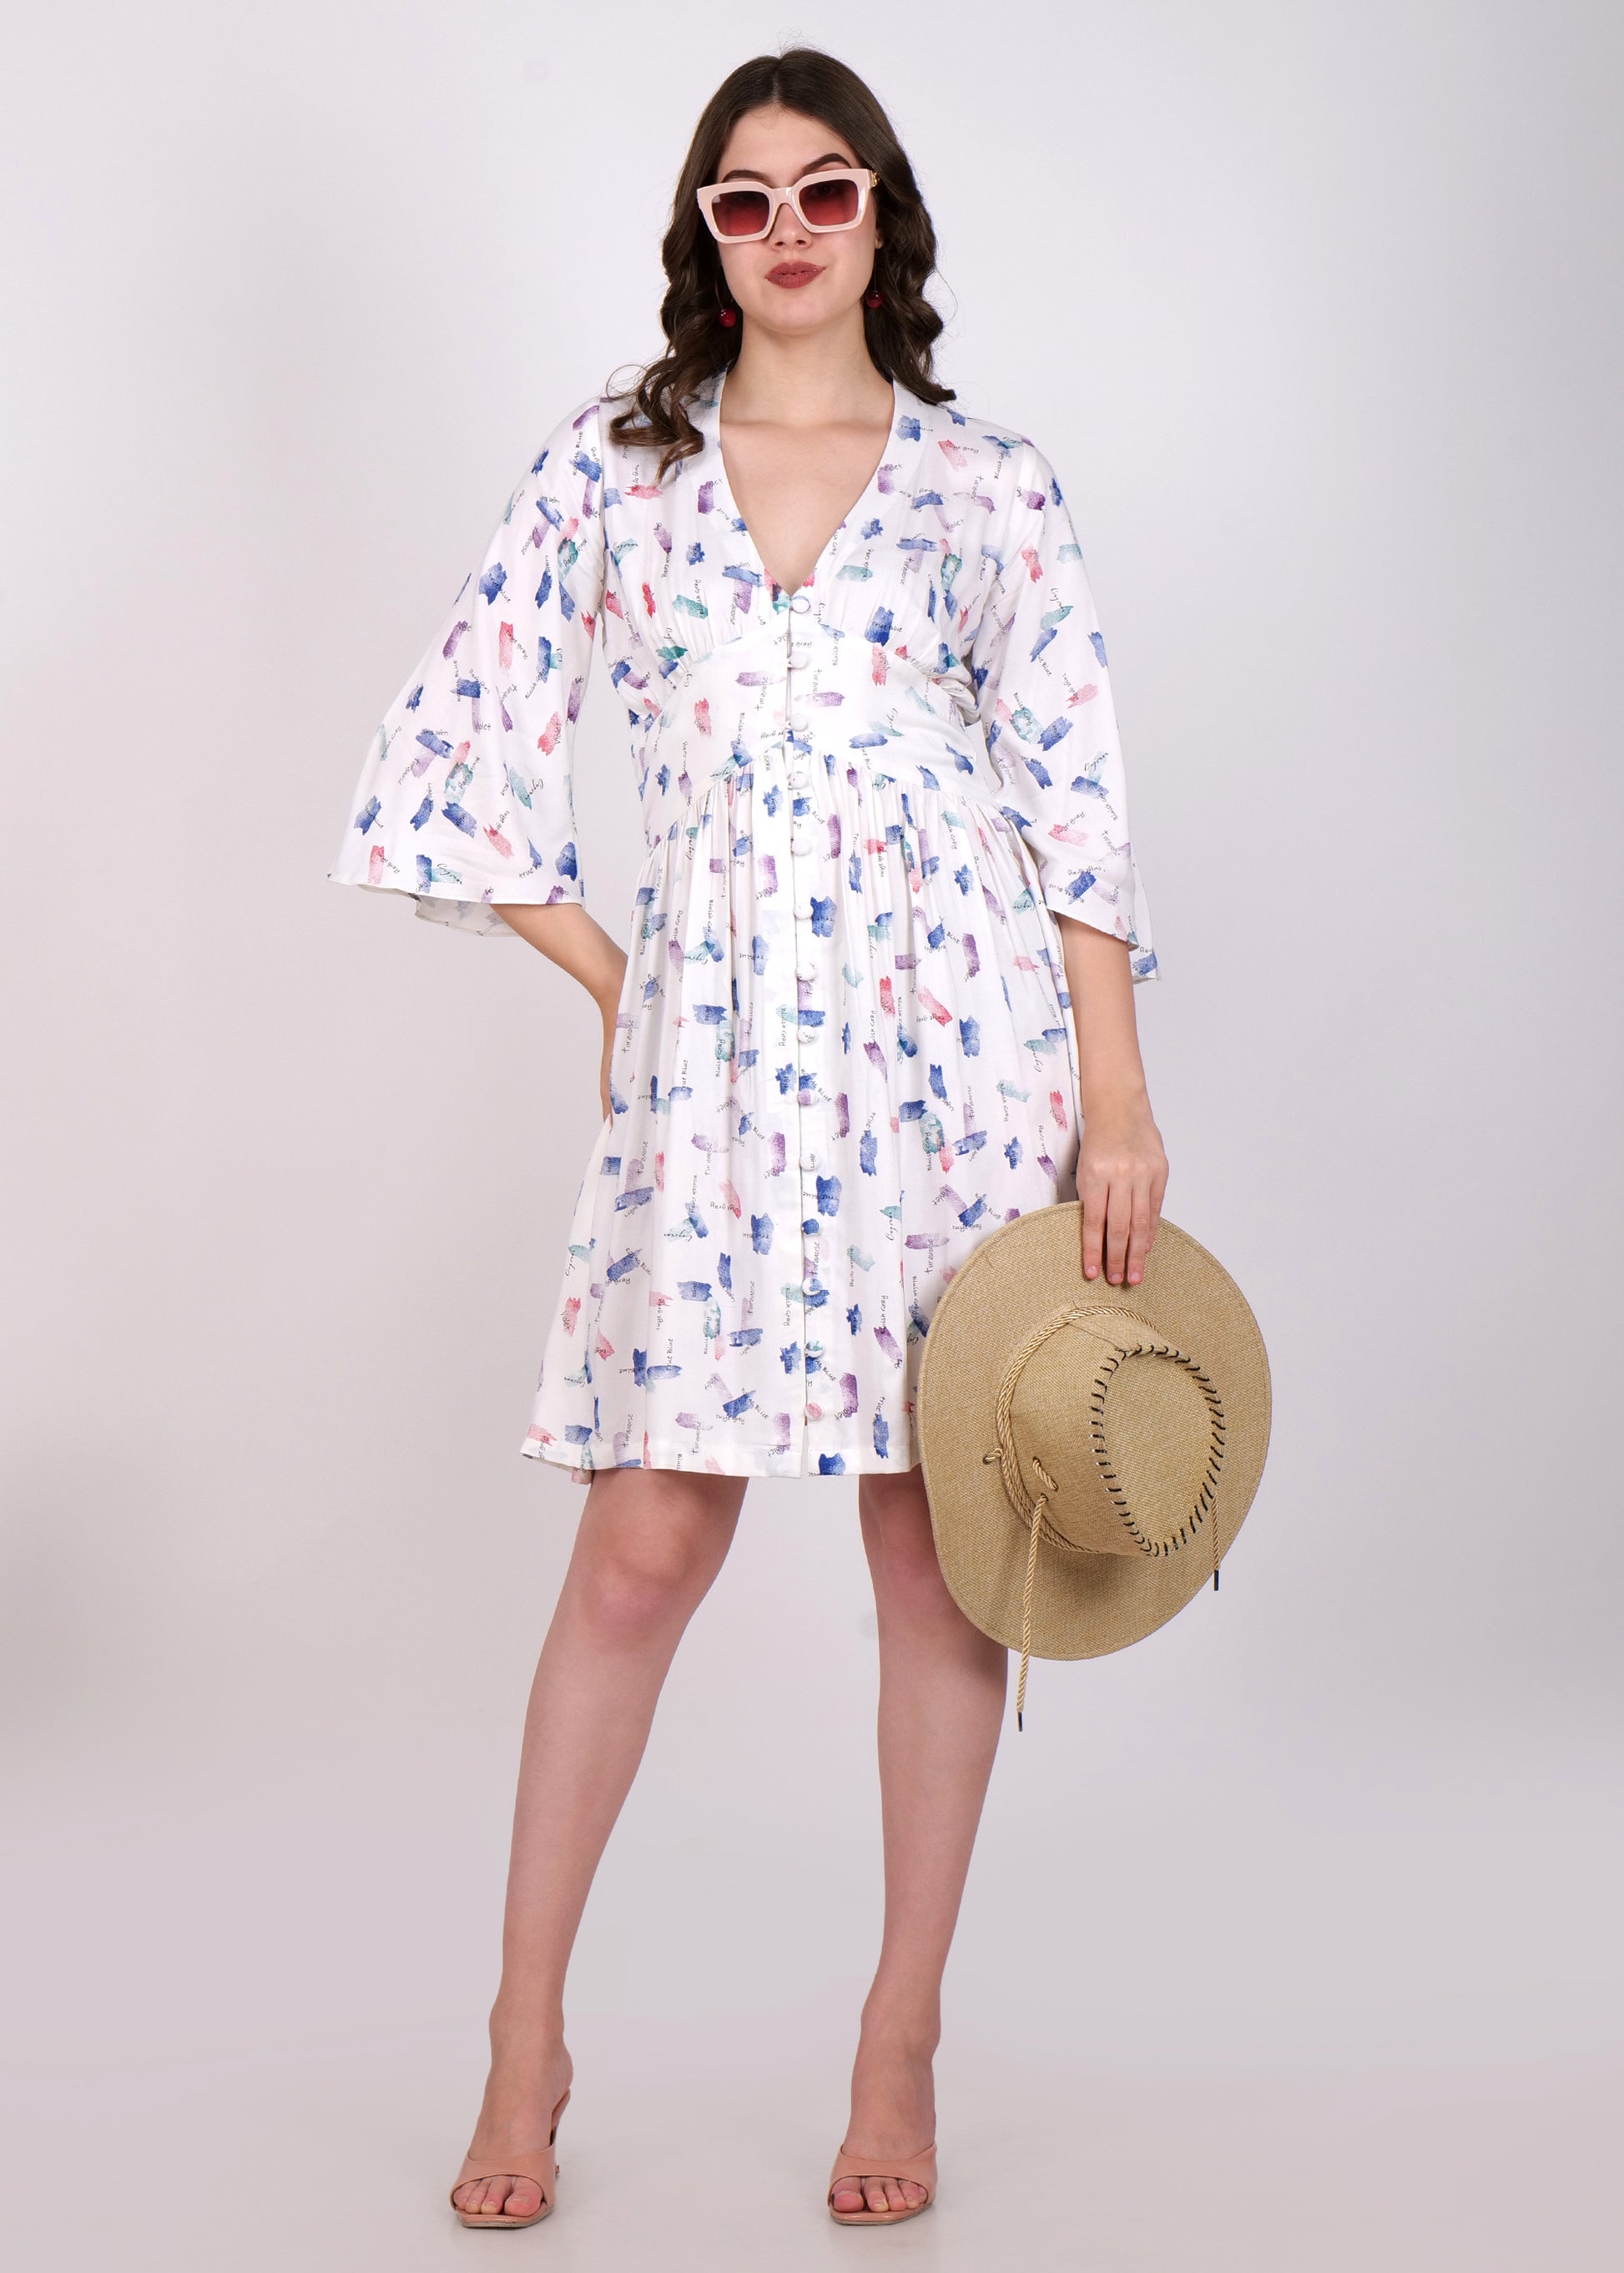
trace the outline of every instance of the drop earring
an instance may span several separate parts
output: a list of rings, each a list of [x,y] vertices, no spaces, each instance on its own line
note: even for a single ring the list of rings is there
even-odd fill
[[[878,285],[876,278],[871,275],[870,286],[862,297],[864,305],[871,309],[876,309],[883,304],[883,296]],[[876,236],[876,248],[883,240]]]
[[[737,325],[738,312],[736,309],[730,306],[723,305],[718,307],[718,323],[726,327],[732,327]]]

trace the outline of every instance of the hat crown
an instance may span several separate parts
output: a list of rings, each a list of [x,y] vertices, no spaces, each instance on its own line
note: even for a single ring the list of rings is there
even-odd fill
[[[1218,1389],[1192,1354],[1178,1347],[1148,1319],[1123,1305],[1085,1301],[1069,1302],[1043,1319],[1011,1354],[997,1403],[999,1452],[1010,1497],[1019,1513],[1057,1547],[1132,1559],[1174,1555],[1201,1534],[1214,1499],[1223,1458],[1224,1414]]]

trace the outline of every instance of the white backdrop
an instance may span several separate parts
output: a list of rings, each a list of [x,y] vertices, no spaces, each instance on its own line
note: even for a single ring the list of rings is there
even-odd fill
[[[9,1818],[4,2230],[53,2267],[438,2267],[468,2247],[442,2202],[477,2106],[521,1709],[583,1494],[518,1452],[597,1102],[591,1005],[518,941],[464,938],[325,880],[369,735],[553,420],[658,345],[658,236],[696,112],[737,61],[801,36],[865,72],[910,150],[941,236],[942,370],[965,407],[1020,426],[1051,456],[1077,517],[1108,641],[1163,979],[1135,998],[1171,1175],[1165,1210],[1226,1262],[1259,1313],[1274,1375],[1271,1460],[1220,1591],[1118,1659],[1034,1668],[1026,1734],[1005,1737],[948,1984],[939,2209],[894,2242],[929,2265],[1213,2269],[1602,2266],[1611,2224],[1600,2157],[1620,2118],[1617,1389],[1620,19],[1599,4],[1110,4],[750,12],[294,1],[247,14],[158,1],[33,11],[9,29],[4,289],[7,1309],[3,1719]],[[753,1485],[733,1556],[683,1647],[578,1948],[562,2206],[544,2246],[562,2268],[813,2265],[852,2245],[821,2212],[878,1917],[874,1637],[850,1479]],[[614,701],[590,690],[577,769],[590,904],[620,931],[643,843]]]

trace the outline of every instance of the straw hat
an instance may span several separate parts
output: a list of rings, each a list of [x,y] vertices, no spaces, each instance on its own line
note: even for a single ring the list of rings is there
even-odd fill
[[[1028,1656],[1069,1659],[1108,1654],[1136,1642],[1173,1617],[1216,1572],[1253,1498],[1267,1455],[1271,1412],[1269,1366],[1256,1319],[1236,1283],[1205,1248],[1163,1216],[1138,1287],[1084,1279],[1080,1265],[1080,1204],[1070,1201],[1028,1211],[989,1234],[971,1253],[938,1302],[925,1339],[915,1399],[921,1464],[939,1562],[952,1595],[976,1626],[1022,1654],[1016,1713],[1021,1722]]]

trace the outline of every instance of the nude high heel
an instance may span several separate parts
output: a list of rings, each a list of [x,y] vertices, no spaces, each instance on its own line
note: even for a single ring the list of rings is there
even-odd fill
[[[938,2185],[936,2142],[911,2158],[853,2156],[843,2147],[835,2157],[826,2198],[831,2216],[838,2223],[853,2225],[876,2225],[898,2222],[919,2214],[933,2203]],[[921,2185],[926,2189],[922,2202],[895,2210],[848,2212],[836,2211],[832,2199],[837,2183],[844,2179],[860,2180],[876,2177]]]
[[[560,2119],[571,2094],[568,2087],[553,2112],[551,2133],[546,2146],[495,2158],[477,2159],[470,2152],[450,2191],[451,2204],[461,2224],[471,2229],[525,2227],[549,2215],[554,2206],[558,2166],[553,2149]],[[502,2176],[523,2179],[536,2186],[541,2193],[541,2206],[530,2216],[518,2217],[503,2212],[465,2212],[455,2204],[455,2194],[462,2186],[472,2181]]]

